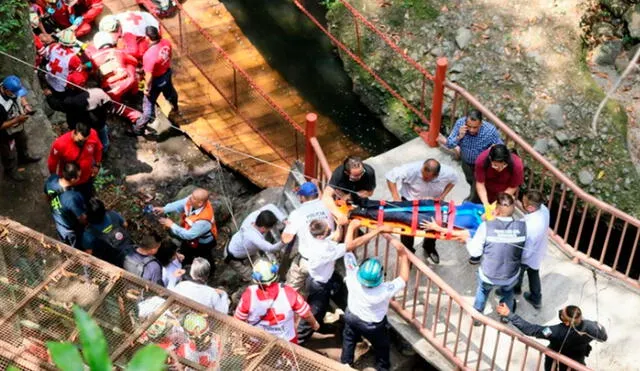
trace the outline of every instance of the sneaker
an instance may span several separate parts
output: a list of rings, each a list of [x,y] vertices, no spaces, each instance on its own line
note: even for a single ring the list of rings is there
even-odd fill
[[[437,251],[434,250],[430,252],[426,255],[430,258],[434,264],[439,264],[440,260],[439,255],[437,252]]]
[[[468,261],[470,263],[468,264],[476,265],[480,263],[481,261],[481,257],[470,257]]]
[[[529,292],[525,292],[523,296],[525,300],[531,304],[535,309],[541,309],[541,303],[535,302],[531,299],[531,293]]]

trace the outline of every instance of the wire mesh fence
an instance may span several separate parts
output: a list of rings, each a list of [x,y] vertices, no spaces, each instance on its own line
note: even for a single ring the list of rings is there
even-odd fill
[[[344,369],[342,365],[303,348],[287,343],[260,330],[172,293],[163,288],[140,279],[111,265],[64,245],[8,219],[0,217],[0,341],[0,369],[5,370],[10,364],[24,370],[53,369],[46,346],[47,341],[61,341],[78,342],[72,309],[73,305],[78,305],[91,314],[104,333],[114,365],[119,369],[123,369],[136,351],[147,344],[157,344],[169,353],[169,370],[327,370]]]

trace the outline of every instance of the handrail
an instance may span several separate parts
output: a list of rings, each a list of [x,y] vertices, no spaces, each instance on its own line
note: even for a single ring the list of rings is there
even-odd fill
[[[407,290],[398,298],[391,302],[391,307],[413,326],[435,347],[446,357],[457,366],[466,369],[471,369],[467,365],[468,359],[460,359],[457,355],[457,344],[453,350],[448,348],[446,343],[447,335],[443,335],[445,340],[439,340],[435,330],[438,324],[433,320],[432,329],[426,329],[427,313],[424,312],[422,322],[417,317],[416,307],[420,305],[427,305],[429,295],[425,294],[426,299],[421,304],[417,293],[422,276],[428,279],[428,284],[419,287],[427,287],[428,292],[434,286],[438,289],[440,297],[444,293],[450,297],[452,301],[458,305],[461,313],[457,324],[448,322],[451,318],[451,303],[448,308],[445,329],[458,328],[455,344],[459,342],[461,332],[460,328],[463,311],[473,320],[482,322],[483,334],[486,330],[486,326],[498,331],[498,338],[502,334],[523,344],[526,349],[534,349],[541,354],[551,357],[558,362],[567,366],[571,369],[583,371],[589,370],[589,368],[565,356],[551,350],[537,342],[521,334],[478,312],[459,294],[423,262],[412,253],[407,252],[411,264],[416,268],[415,291],[412,302],[407,310]],[[321,166],[318,170],[318,179],[330,179],[331,171],[323,151],[315,138],[311,138],[311,143],[317,159]],[[381,260],[385,267],[385,271],[389,275],[393,267],[397,267],[397,260],[389,260],[389,245],[387,241],[384,253],[379,254],[379,236],[375,243],[375,255],[384,256]],[[439,314],[433,317],[440,321],[440,308],[436,308],[433,312]],[[521,361],[523,370],[529,352],[525,352],[525,358]],[[471,326],[467,340],[467,348],[473,331]],[[513,345],[509,348],[508,361],[513,353]],[[493,356],[495,362],[497,348]],[[540,369],[540,359],[536,369]],[[364,250],[366,255],[369,248]]]

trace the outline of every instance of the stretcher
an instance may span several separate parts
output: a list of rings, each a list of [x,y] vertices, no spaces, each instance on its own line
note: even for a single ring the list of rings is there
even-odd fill
[[[359,219],[362,226],[373,229],[383,226],[391,227],[393,233],[418,237],[449,240],[453,238],[452,234],[454,230],[468,229],[472,236],[480,224],[487,211],[483,205],[467,202],[457,205],[452,201],[448,202],[437,200],[394,201],[376,200],[362,200],[359,205],[350,205],[339,199],[336,204],[341,212],[347,215],[349,219]],[[420,228],[420,224],[424,221],[430,221],[433,219],[439,225],[447,228],[447,232],[443,233],[432,231],[426,231]]]

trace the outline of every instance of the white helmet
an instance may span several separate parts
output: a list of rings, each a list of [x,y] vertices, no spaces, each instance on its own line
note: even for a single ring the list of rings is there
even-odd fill
[[[77,40],[75,36],[75,32],[68,28],[63,30],[58,33],[58,41],[63,45],[68,47],[72,47],[76,45]]]
[[[114,45],[115,43],[113,37],[109,32],[99,31],[94,35],[93,40],[94,46],[98,49],[100,49],[107,45]]]
[[[119,23],[118,19],[113,15],[108,15],[104,17],[103,17],[99,24],[99,31],[108,32],[114,32],[118,29]]]

